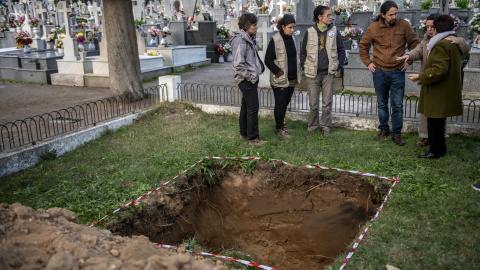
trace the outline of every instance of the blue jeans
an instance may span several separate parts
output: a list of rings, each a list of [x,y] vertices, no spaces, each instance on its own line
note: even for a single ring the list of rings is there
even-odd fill
[[[390,95],[390,101],[392,112],[391,116],[392,128],[392,136],[401,134],[401,132],[403,125],[403,100],[405,88],[405,72],[400,69],[392,71],[386,71],[376,68],[373,74],[373,81],[377,97],[377,101],[379,120],[380,123],[378,127],[381,130],[385,130],[390,131],[389,126],[389,110],[388,105],[389,93]]]

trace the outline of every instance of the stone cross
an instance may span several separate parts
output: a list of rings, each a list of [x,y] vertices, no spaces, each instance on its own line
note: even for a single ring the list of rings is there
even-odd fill
[[[263,56],[265,56],[265,54],[269,39],[268,38],[268,34],[274,32],[274,31],[268,24],[270,23],[264,21],[261,25],[261,27],[256,31],[262,34],[262,41],[261,48],[260,48],[263,53]],[[260,50],[259,51],[260,53]],[[263,60],[263,57],[262,58]]]
[[[280,6],[279,14],[283,14],[284,10],[283,12],[283,6],[286,6],[287,4],[284,0],[280,0],[276,3]]]
[[[153,3],[151,0],[147,6],[148,8],[148,15],[151,16],[153,15],[153,11],[155,7],[154,3]]]
[[[48,20],[49,16],[48,15],[48,9],[42,5],[38,8],[38,13],[43,21],[44,21],[44,24],[46,24]]]
[[[6,5],[7,8],[9,13],[13,12],[14,10],[14,2],[13,4],[12,0],[6,0],[8,1],[3,1],[5,2],[4,5]]]
[[[62,41],[64,45],[64,60],[78,60],[79,55],[78,50],[78,48],[77,39],[72,37],[71,32],[70,34],[71,28],[69,14],[67,13],[72,12],[72,8],[67,8],[66,5],[65,1],[60,1],[57,6],[58,15],[62,17],[65,23],[65,36]]]
[[[98,3],[94,2],[91,6],[88,6],[88,9],[91,15],[94,19],[94,23],[97,25],[99,25],[99,13],[101,13],[101,7],[98,6]]]

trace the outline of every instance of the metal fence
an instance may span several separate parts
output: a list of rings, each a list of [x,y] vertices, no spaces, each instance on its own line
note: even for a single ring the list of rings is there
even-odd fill
[[[35,116],[12,122],[8,122],[4,124],[0,124],[0,152],[31,144],[34,145],[40,141],[90,126],[94,126],[98,123],[105,122],[114,118],[128,114],[133,113],[138,110],[150,107],[162,101],[162,97],[166,97],[166,85],[161,85],[154,87],[146,88],[142,90],[86,103]]]
[[[177,88],[178,96],[184,101],[189,101],[195,103],[200,103],[235,106],[240,106],[242,96],[238,86],[226,85],[184,84],[179,84]],[[334,94],[333,101],[333,112],[338,113],[353,114],[358,116],[363,115],[378,115],[377,99],[375,94],[356,94],[339,92]],[[461,123],[480,123],[480,99],[463,99],[464,109],[463,115],[448,118],[447,121]],[[291,111],[309,111],[309,99],[306,91],[295,90],[288,108]],[[418,118],[417,111],[419,97],[415,96],[404,96],[404,118],[414,119]],[[260,108],[274,108],[274,97],[272,88],[258,88]]]

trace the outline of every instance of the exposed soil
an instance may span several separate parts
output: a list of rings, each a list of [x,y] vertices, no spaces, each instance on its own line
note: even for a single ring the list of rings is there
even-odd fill
[[[155,243],[179,245],[183,240],[195,237],[197,242],[211,252],[218,254],[225,250],[234,250],[249,254],[253,257],[255,262],[280,269],[320,269],[333,262],[334,258],[344,251],[358,235],[365,222],[373,217],[381,202],[383,195],[376,193],[373,186],[363,177],[350,175],[346,173],[326,175],[319,170],[297,168],[261,161],[256,164],[254,175],[243,172],[240,167],[231,165],[222,170],[220,163],[211,167],[218,177],[214,186],[208,187],[203,183],[210,178],[209,174],[198,172],[178,180],[175,186],[148,197],[146,201],[151,207],[140,207],[135,215],[130,212],[120,214],[121,219],[106,224],[111,231],[125,236],[144,235]],[[381,190],[386,191],[386,185]]]
[[[153,246],[151,242],[178,245],[185,239],[196,237],[196,241],[211,252],[218,254],[225,250],[233,250],[252,255],[254,262],[281,269],[320,269],[333,261],[335,257],[346,250],[365,222],[373,216],[384,195],[375,192],[374,188],[365,178],[344,173],[338,174],[309,169],[296,168],[264,161],[256,163],[253,175],[243,172],[239,166],[228,165],[223,169],[221,164],[215,163],[204,170],[195,172],[187,177],[180,177],[174,185],[148,196],[143,202],[120,212],[117,220],[112,219],[104,224],[111,230],[102,230],[78,224],[76,213],[60,208],[34,211],[17,203],[12,205],[0,204],[0,269],[220,269],[228,269],[222,261],[215,262],[185,253],[174,251]],[[389,186],[383,185],[382,192]],[[211,178],[213,171],[217,177]]]

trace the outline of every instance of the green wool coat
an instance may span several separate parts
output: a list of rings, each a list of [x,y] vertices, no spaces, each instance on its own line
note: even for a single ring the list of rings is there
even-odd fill
[[[437,43],[431,51],[427,59],[424,72],[420,73],[419,77],[422,85],[421,88],[418,112],[423,114],[428,118],[445,118],[453,116],[462,115],[462,81],[461,74],[462,58],[461,53],[457,45],[451,43],[450,41],[443,39]]]

